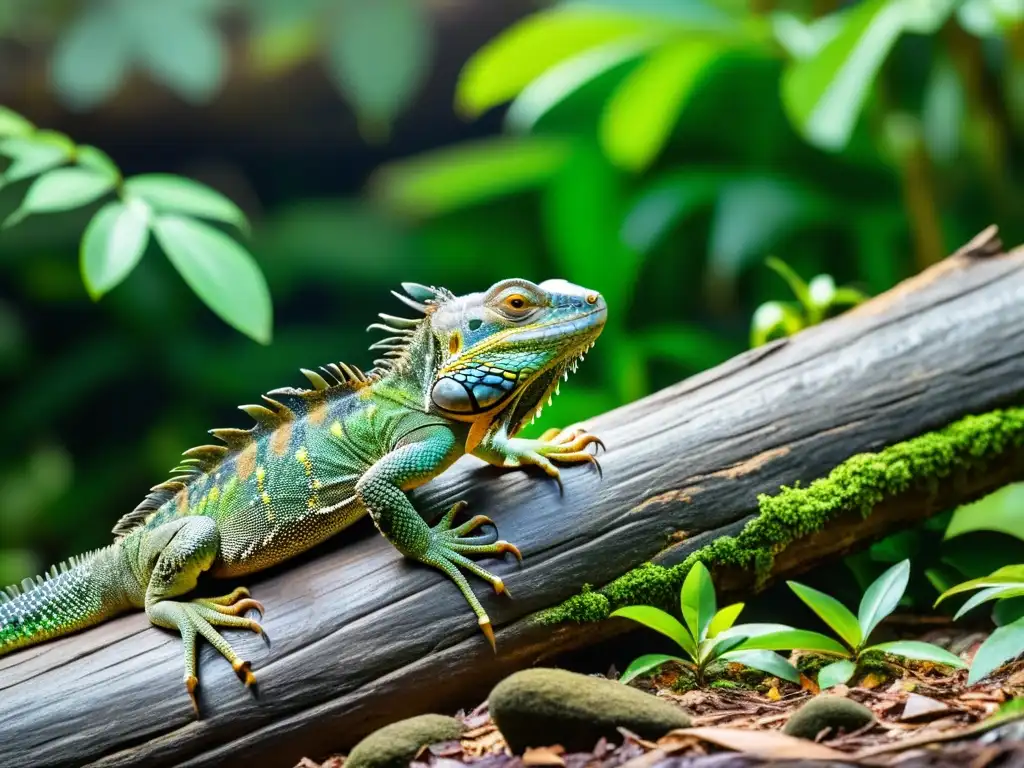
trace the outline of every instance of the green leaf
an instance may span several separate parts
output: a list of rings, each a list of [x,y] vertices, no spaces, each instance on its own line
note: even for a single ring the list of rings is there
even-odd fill
[[[722,637],[714,639],[707,639],[701,642],[698,647],[698,656],[699,662],[703,664],[708,661],[718,658],[739,646],[749,638],[744,635],[733,635],[735,636]]]
[[[624,671],[618,682],[625,684],[643,674],[672,661],[677,662],[685,666],[689,666],[686,661],[675,656],[660,654],[648,654],[636,658]]]
[[[270,293],[261,271],[250,254],[226,234],[198,221],[178,216],[164,215],[156,218],[152,225],[155,236],[171,262],[185,281],[204,303],[227,323],[263,345],[271,340],[272,312]]]
[[[840,660],[832,663],[821,668],[818,675],[818,684],[820,689],[824,690],[833,686],[847,683],[853,676],[856,670],[856,664],[849,660]]]
[[[91,203],[115,187],[113,181],[108,177],[94,170],[83,168],[59,168],[42,175],[31,184],[21,205],[5,222],[3,226],[10,226],[20,221],[30,214],[64,211]]]
[[[646,253],[665,240],[668,234],[680,219],[712,203],[723,185],[735,178],[734,174],[718,171],[685,171],[670,174],[656,181],[641,191],[624,219],[621,231],[621,239],[636,252]]]
[[[554,9],[532,14],[508,28],[478,51],[468,62],[461,72],[456,91],[456,107],[463,114],[473,117],[516,96],[521,90],[556,64],[589,49],[611,42],[665,29],[662,24],[628,14],[584,9]]]
[[[1001,586],[1015,587],[1024,585],[1024,565],[1010,565],[998,569],[987,576],[970,580],[957,585],[940,595],[935,604],[935,606],[950,596],[974,589]]]
[[[51,57],[50,72],[51,83],[61,101],[73,110],[88,110],[104,102],[118,91],[125,79],[131,62],[130,33],[126,32],[116,4],[89,4],[59,36]]]
[[[88,145],[80,145],[77,150],[75,158],[79,166],[94,170],[107,176],[116,183],[120,182],[121,174],[118,167],[106,153],[95,147]]]
[[[224,43],[214,21],[199,9],[180,3],[129,3],[122,6],[126,24],[130,26],[134,54],[141,65],[158,81],[192,104],[206,104],[221,88],[227,73],[227,55]]]
[[[903,30],[905,19],[904,3],[888,0],[865,0],[844,13],[841,30],[815,54],[790,64],[782,76],[782,101],[791,121],[810,142],[824,149],[836,151],[846,146],[876,74]]]
[[[132,200],[126,203],[117,200],[107,204],[91,220],[82,237],[80,253],[80,267],[83,281],[90,296],[96,300],[120,283],[135,267],[144,253],[148,240],[149,209],[143,202]]]
[[[158,212],[181,213],[231,224],[248,234],[249,224],[245,215],[237,205],[221,193],[191,179],[171,174],[147,174],[131,177],[125,181],[124,187],[126,195],[140,198]]]
[[[752,668],[757,669],[787,681],[799,684],[800,680],[800,673],[791,663],[774,652],[754,650],[744,650],[742,651],[731,651],[720,656],[720,659],[732,662],[736,662]]]
[[[35,130],[33,124],[16,112],[6,107],[0,106],[0,137],[19,136],[29,135]]]
[[[685,579],[681,591],[680,597],[682,614],[691,634],[699,643],[705,639],[708,627],[717,610],[714,586],[709,572],[703,563],[697,562],[690,570]]]
[[[773,255],[765,259],[765,265],[785,280],[793,294],[806,311],[813,307],[813,303],[808,285],[788,264]]]
[[[822,592],[796,582],[788,581],[788,585],[795,594],[807,605],[852,648],[857,649],[864,638],[856,617],[844,605],[834,598]]]
[[[364,134],[384,134],[398,113],[410,102],[430,69],[429,63],[432,52],[432,39],[428,14],[419,0],[347,0],[342,3],[328,38],[328,69],[335,83],[357,112]]]
[[[501,137],[460,144],[455,148],[438,150],[415,158],[390,164],[376,174],[372,182],[375,194],[391,207],[411,216],[434,216],[528,190],[547,182],[565,163],[571,152],[571,144],[556,138],[512,138]]]
[[[643,35],[614,41],[583,52],[555,65],[526,86],[510,105],[505,117],[505,124],[513,132],[525,133],[533,129],[542,118],[560,103],[591,81],[608,72],[640,57],[660,41],[662,37],[653,35]]]
[[[1005,533],[1020,539],[1024,539],[1024,483],[1015,483],[1006,486],[973,503],[960,506],[955,510],[944,537],[946,541],[962,534],[978,531],[993,531]]]
[[[784,630],[751,637],[741,646],[742,650],[752,649],[759,650],[791,650],[814,651],[844,656],[850,656],[850,651],[834,639],[816,632],[796,629]],[[735,628],[740,631],[747,625],[741,625]]]
[[[863,652],[870,651],[879,651],[893,655],[921,661],[928,661],[958,668],[967,668],[967,664],[956,655],[942,648],[927,642],[904,640],[878,644],[865,648]]]
[[[998,628],[984,641],[974,656],[968,679],[969,686],[983,679],[1000,666],[1024,653],[1024,619],[1020,619],[1012,623]]]
[[[696,660],[697,656],[697,649],[694,639],[683,625],[676,619],[666,612],[651,606],[641,606],[627,606],[613,611],[609,616],[626,618],[632,620],[667,636],[673,640],[692,658]]]
[[[863,639],[867,640],[878,623],[895,609],[907,588],[910,572],[910,560],[905,560],[888,569],[868,588],[863,597],[859,608],[858,617]]]
[[[738,635],[743,635],[749,638],[753,638],[765,635],[791,631],[793,628],[787,625],[774,623],[750,623],[740,625],[732,626],[719,632],[717,636],[722,637]]]
[[[744,603],[736,603],[724,607],[717,612],[708,627],[707,638],[714,638],[720,633],[731,628],[741,613],[745,605]]]
[[[1024,596],[1024,586],[1016,586],[1002,585],[981,590],[966,601],[956,613],[954,616],[954,621],[958,620],[965,614],[979,605],[992,600],[1001,600]]]
[[[695,324],[681,324],[674,326],[649,326],[643,330],[630,334],[632,343],[639,349],[648,360],[659,359],[675,362],[694,372],[705,370],[724,362],[743,351],[741,345],[736,344],[729,337]]]
[[[10,156],[13,161],[3,173],[4,183],[10,183],[34,176],[57,167],[69,161],[73,152],[64,145],[46,140],[39,141],[38,134],[28,137],[11,137],[0,142],[0,154]]]
[[[722,42],[709,37],[693,37],[664,45],[626,77],[605,106],[599,127],[602,146],[611,160],[620,167],[633,171],[643,170],[654,160],[669,138],[682,108],[700,83],[708,67],[727,50]]]
[[[791,336],[802,330],[806,324],[803,316],[796,304],[776,301],[772,301],[764,303],[757,307],[752,317],[751,324],[750,346],[754,348],[766,343],[773,338]]]

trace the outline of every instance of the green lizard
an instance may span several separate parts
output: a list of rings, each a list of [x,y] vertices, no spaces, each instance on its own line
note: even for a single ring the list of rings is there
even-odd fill
[[[197,713],[196,639],[201,635],[224,655],[247,686],[255,682],[249,662],[238,657],[216,626],[263,631],[245,612],[264,608],[242,587],[221,598],[187,598],[203,572],[215,577],[237,577],[275,565],[336,534],[368,512],[380,533],[405,556],[440,569],[453,580],[471,606],[488,641],[495,646],[490,620],[460,568],[488,581],[500,595],[504,583],[467,556],[520,552],[514,545],[491,534],[469,535],[492,520],[480,514],[457,526],[453,521],[466,504],[458,502],[431,528],[420,516],[404,493],[436,477],[466,452],[502,467],[538,466],[557,480],[557,463],[597,462],[586,446],[602,442],[584,429],[549,430],[537,440],[514,435],[537,414],[600,334],[608,311],[600,295],[559,279],[539,284],[511,278],[483,292],[457,297],[447,290],[406,283],[396,297],[424,315],[414,320],[380,314],[384,322],[369,326],[391,334],[370,347],[386,350],[368,374],[342,363],[304,372],[314,389],[276,389],[263,396],[264,404],[241,406],[257,423],[250,429],[215,429],[210,432],[224,444],[190,448],[170,479],[154,487],[144,501],[116,524],[113,544],[50,569],[50,573],[0,592],[0,654],[78,630],[133,608],[144,608],[152,624],[177,630],[183,639],[186,687]]]

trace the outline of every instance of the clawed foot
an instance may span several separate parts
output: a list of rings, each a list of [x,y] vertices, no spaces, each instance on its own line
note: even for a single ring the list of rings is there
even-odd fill
[[[528,464],[538,466],[558,482],[560,493],[564,490],[561,482],[560,471],[556,464],[591,463],[602,474],[601,466],[595,455],[598,448],[607,450],[602,440],[580,425],[563,429],[552,428],[546,431],[536,440],[526,440],[515,438],[509,441],[511,447],[517,450],[509,456],[505,466],[520,466]],[[595,445],[595,454],[591,453],[585,449],[591,444]]]
[[[247,687],[255,684],[256,679],[251,670],[249,661],[241,659],[215,627],[227,627],[248,629],[262,635],[264,631],[257,621],[244,616],[245,612],[252,608],[263,614],[263,606],[257,601],[250,598],[248,590],[239,587],[229,595],[216,598],[201,598],[186,602],[161,600],[146,607],[153,624],[178,630],[181,634],[185,656],[185,685],[197,716],[199,711],[197,698],[195,692],[198,685],[196,662],[196,639],[199,634],[208,641],[231,663],[232,667]]]
[[[452,527],[457,514],[466,508],[467,504],[461,501],[453,505],[446,515],[431,530],[430,542],[426,552],[418,559],[445,572],[458,586],[477,616],[481,630],[487,638],[492,648],[496,649],[494,634],[490,620],[459,567],[476,575],[490,583],[498,594],[509,594],[502,579],[483,568],[465,555],[502,554],[510,551],[521,562],[522,554],[515,545],[503,540],[496,540],[497,533],[468,536],[483,525],[495,525],[491,519],[483,515],[478,515],[456,527]]]

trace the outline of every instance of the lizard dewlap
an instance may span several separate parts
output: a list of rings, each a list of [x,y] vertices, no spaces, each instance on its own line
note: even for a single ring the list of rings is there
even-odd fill
[[[262,629],[246,612],[264,608],[242,588],[220,598],[189,598],[201,575],[236,577],[265,569],[306,550],[369,514],[377,528],[403,555],[444,571],[461,591],[493,646],[492,625],[464,572],[488,581],[499,594],[505,590],[502,581],[470,558],[520,552],[512,543],[473,532],[492,521],[480,514],[458,525],[455,516],[465,505],[457,502],[437,525],[428,527],[404,493],[436,477],[466,452],[508,469],[535,464],[557,480],[558,465],[597,461],[587,447],[601,440],[582,429],[550,430],[536,440],[515,436],[549,401],[602,331],[608,310],[600,294],[558,279],[538,284],[510,278],[483,292],[459,297],[446,290],[408,283],[397,297],[420,314],[410,319],[383,314],[371,327],[389,334],[370,347],[383,353],[369,372],[341,363],[304,371],[313,389],[280,388],[264,395],[262,404],[241,406],[257,423],[251,429],[212,429],[220,444],[189,449],[172,475],[115,525],[115,542],[0,594],[0,655],[89,626],[129,609],[143,608],[154,624],[179,631],[184,645],[184,683],[196,706],[196,641],[202,636],[221,652],[247,685],[255,681],[248,662],[237,656],[218,628]]]

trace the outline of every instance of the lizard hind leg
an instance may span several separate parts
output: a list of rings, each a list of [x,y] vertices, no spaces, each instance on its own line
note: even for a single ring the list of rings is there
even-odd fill
[[[144,545],[143,557],[154,563],[147,588],[145,602],[146,613],[153,624],[178,631],[182,636],[185,667],[184,682],[194,708],[199,713],[195,692],[198,685],[196,662],[196,638],[201,635],[222,654],[247,686],[256,683],[249,662],[240,658],[215,627],[243,628],[262,634],[262,629],[257,622],[242,615],[249,608],[263,609],[261,605],[248,597],[248,591],[242,587],[223,597],[182,600],[173,599],[190,592],[196,585],[199,575],[214,563],[219,547],[219,535],[213,520],[202,517],[192,517],[172,522],[153,531]]]

